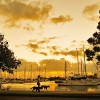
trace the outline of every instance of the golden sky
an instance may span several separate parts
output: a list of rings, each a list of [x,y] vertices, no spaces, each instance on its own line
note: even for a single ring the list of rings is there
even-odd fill
[[[100,1],[98,0],[0,0],[0,32],[5,35],[5,39],[9,42],[9,48],[13,51],[14,51],[16,57],[19,58],[29,61],[37,62],[45,60],[53,59],[60,60],[58,59],[64,58],[70,62],[72,62],[76,61],[76,48],[78,48],[80,58],[81,56],[82,58],[82,49],[83,45],[88,46],[88,45],[86,40],[98,29],[96,29],[99,19]]]

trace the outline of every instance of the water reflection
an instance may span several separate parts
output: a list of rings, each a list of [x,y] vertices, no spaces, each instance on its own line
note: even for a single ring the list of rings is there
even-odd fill
[[[57,92],[61,91],[68,92],[71,91],[69,92],[74,91],[85,91],[89,92],[94,91],[99,91],[100,93],[100,86],[59,86],[55,83],[53,81],[50,81],[46,82],[41,82],[41,85],[48,85],[51,87],[47,89],[49,90],[47,91],[59,91]],[[37,85],[35,84],[37,83],[25,83],[21,84],[15,83],[9,83],[7,84],[2,84],[2,86],[6,88],[8,86],[10,86],[10,90],[24,90],[31,91],[31,89],[30,88]]]

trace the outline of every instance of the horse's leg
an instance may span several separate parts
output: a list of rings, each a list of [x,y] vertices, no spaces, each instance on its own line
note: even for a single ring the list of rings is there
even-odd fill
[[[38,88],[38,92],[40,92],[40,88]]]
[[[36,89],[36,93],[38,90],[39,89]]]

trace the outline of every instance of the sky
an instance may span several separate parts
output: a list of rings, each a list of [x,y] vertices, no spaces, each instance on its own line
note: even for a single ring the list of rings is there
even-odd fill
[[[98,0],[0,0],[0,32],[5,36],[5,40],[7,40],[9,44],[9,48],[15,53],[15,57],[18,58],[26,60],[28,62],[37,62],[35,63],[46,61],[50,62],[51,60],[55,60],[60,62],[63,58],[67,60],[70,64],[71,63],[77,62],[76,57],[77,53],[76,52],[76,48],[77,48],[80,59],[83,59],[83,55],[82,51],[83,45],[87,48],[89,47],[87,40],[90,36],[91,37],[94,32],[97,31],[97,27],[99,19],[100,1]]]

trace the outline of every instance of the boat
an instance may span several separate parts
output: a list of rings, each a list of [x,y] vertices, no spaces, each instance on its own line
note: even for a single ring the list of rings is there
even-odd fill
[[[72,80],[76,80],[87,79],[87,77],[83,75],[78,74],[74,74],[76,75],[70,76],[71,81]]]
[[[63,83],[64,80],[55,80],[55,83]]]
[[[67,74],[66,76],[67,65],[67,61],[65,59],[64,64],[64,70],[65,74],[64,72],[65,77],[61,78],[55,80],[55,83],[63,83],[66,79]]]
[[[82,74],[81,75],[79,74],[79,62],[78,62],[78,74],[75,75],[68,78],[66,78],[66,72],[65,72],[65,81],[62,81],[63,82],[57,83],[58,84],[58,86],[96,86],[100,84],[100,82],[98,82],[98,79],[92,79],[87,77],[87,72],[86,73],[85,54],[84,54],[84,70],[85,70],[85,75],[83,75]],[[77,50],[77,60],[79,61],[78,59],[78,50]],[[65,68],[68,68],[66,67],[66,64],[65,64]],[[83,48],[83,52],[84,52],[84,48]],[[81,66],[81,67],[83,67]],[[65,70],[66,71],[66,69]],[[65,63],[66,63],[66,62]]]
[[[58,83],[58,86],[97,86],[98,84],[98,82],[97,81],[89,80],[67,80],[67,81],[60,83]]]

